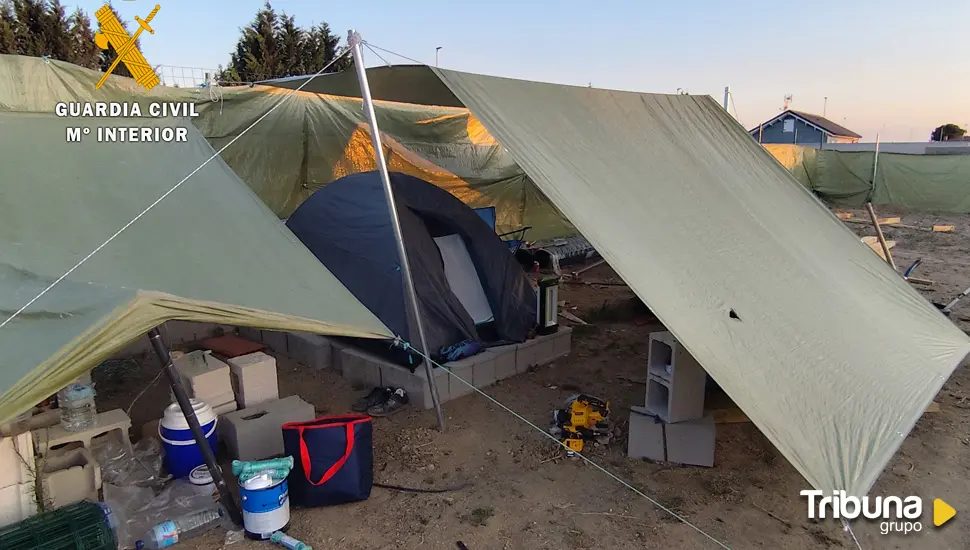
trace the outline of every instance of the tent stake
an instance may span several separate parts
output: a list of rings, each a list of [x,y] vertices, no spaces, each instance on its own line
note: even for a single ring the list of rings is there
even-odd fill
[[[363,107],[370,127],[377,165],[384,187],[385,195],[398,249],[403,279],[417,327],[422,352],[425,356],[422,361],[424,365],[433,403],[436,413],[439,430],[444,430],[444,421],[434,374],[429,358],[433,352],[428,348],[416,293],[409,264],[385,157],[383,153],[382,143],[371,96],[361,49],[361,37],[354,29],[348,32],[348,43],[351,49],[361,92]]]
[[[237,525],[242,525],[242,516],[219,469],[215,456],[206,439],[198,419],[183,386],[169,354],[161,339],[160,332],[157,327],[151,330],[148,335],[154,350],[163,367],[177,401],[193,435],[196,443],[203,455],[204,461],[211,475],[220,495],[220,501],[232,521]]]

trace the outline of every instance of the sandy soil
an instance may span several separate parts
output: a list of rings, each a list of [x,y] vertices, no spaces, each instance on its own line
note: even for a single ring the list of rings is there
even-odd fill
[[[375,476],[378,481],[420,488],[464,487],[444,494],[401,493],[375,488],[369,501],[339,507],[294,511],[290,533],[318,549],[456,548],[459,540],[470,549],[717,548],[716,544],[603,473],[577,459],[556,459],[557,447],[531,427],[480,396],[472,395],[446,404],[447,430],[435,432],[433,411],[409,411],[375,422]],[[590,454],[597,463],[732,548],[855,548],[855,544],[838,522],[806,520],[806,501],[797,494],[808,485],[752,424],[718,425],[716,467],[707,469],[626,459],[624,438]],[[642,404],[647,334],[659,328],[607,265],[585,272],[583,279],[608,285],[564,285],[561,293],[569,311],[595,324],[575,329],[572,354],[568,358],[497,384],[486,392],[541,428],[547,427],[552,409],[577,390],[609,398],[624,435],[628,406]],[[970,396],[970,376],[962,365],[937,397],[942,411],[924,415],[877,483],[873,494],[920,495],[926,503],[941,497],[961,512],[970,509],[970,480],[967,461]],[[944,302],[970,284],[970,225],[967,218],[906,214],[902,221],[911,225],[953,224],[957,232],[950,234],[886,228],[886,235],[897,243],[892,252],[901,271],[919,256],[924,262],[913,275],[937,282],[929,287],[919,286],[929,300]],[[279,365],[280,395],[299,394],[323,413],[344,413],[359,394],[333,373],[314,373],[282,360]],[[859,521],[852,527],[863,548],[970,548],[970,526],[959,516],[942,529],[933,529],[930,510],[925,511],[923,532],[903,537],[881,536],[877,525]],[[133,397],[157,372],[157,365],[146,359],[142,370],[117,372],[99,384],[99,408],[128,407]],[[131,413],[135,426],[159,416],[169,393],[162,379],[144,395]],[[178,545],[185,550],[222,548],[223,532]],[[267,544],[247,541],[229,546],[233,549],[265,548]],[[970,298],[954,310],[957,316],[970,314]],[[868,226],[850,225],[860,236],[874,234]],[[854,211],[855,219],[867,219],[864,211]],[[970,324],[954,318],[965,330]]]

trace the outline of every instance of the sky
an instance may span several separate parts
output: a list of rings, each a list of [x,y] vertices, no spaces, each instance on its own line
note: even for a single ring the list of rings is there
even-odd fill
[[[437,61],[442,68],[524,79],[645,92],[710,94],[721,103],[726,85],[732,90],[729,111],[749,129],[781,112],[786,94],[792,96],[791,108],[824,115],[862,135],[865,141],[927,141],[933,128],[947,122],[970,128],[970,61],[964,48],[970,35],[970,0],[816,0],[812,2],[744,0],[727,1],[575,0],[497,0],[465,3],[428,0],[371,0],[366,2],[306,0],[278,0],[272,7],[295,17],[298,26],[325,22],[343,38],[352,27],[368,42],[430,65]],[[262,7],[263,0],[113,0],[114,5],[133,32],[135,15],[145,18],[157,2],[162,7],[151,24],[156,34],[141,36],[142,51],[151,64],[174,76],[193,74],[183,67],[213,70],[227,62],[241,31]],[[103,1],[63,1],[68,8],[79,7],[93,16]],[[412,61],[380,52],[393,65]],[[384,62],[365,50],[368,67]]]

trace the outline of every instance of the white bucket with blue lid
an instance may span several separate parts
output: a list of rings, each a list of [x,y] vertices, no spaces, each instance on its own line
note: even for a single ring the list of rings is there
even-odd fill
[[[177,402],[167,407],[159,424],[159,437],[162,442],[164,451],[164,462],[169,473],[176,478],[182,478],[189,477],[194,468],[204,464],[203,452],[198,447],[184,415]],[[211,449],[215,453],[218,443],[217,422],[217,416],[209,405],[199,400],[189,399]]]

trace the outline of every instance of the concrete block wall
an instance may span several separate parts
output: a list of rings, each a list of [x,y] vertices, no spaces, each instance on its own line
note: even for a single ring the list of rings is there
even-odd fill
[[[563,326],[557,333],[538,337],[527,342],[490,348],[474,356],[444,364],[454,376],[441,367],[433,369],[440,399],[443,403],[475,392],[463,380],[479,389],[487,387],[498,381],[527,371],[530,366],[547,364],[568,354],[570,350],[572,329]],[[408,393],[413,407],[426,409],[434,407],[424,367],[420,366],[412,373],[406,369],[367,352],[345,346],[333,348],[334,363],[340,363],[343,376],[360,390],[383,386],[401,387]]]
[[[323,336],[315,334],[302,332],[292,332],[286,334],[288,356],[299,363],[315,369],[324,369],[333,367],[331,340]]]
[[[171,346],[175,346],[212,337],[218,334],[220,330],[225,334],[236,333],[236,327],[211,323],[202,323],[183,321],[169,321],[159,326],[164,342]],[[133,341],[113,356],[117,358],[129,357],[146,353],[150,354],[154,353],[147,336]]]
[[[340,370],[340,365],[337,350],[340,346],[331,339],[321,335],[303,332],[286,332],[270,331],[247,327],[238,327],[239,335],[248,340],[265,344],[275,355],[287,357],[303,365],[316,369],[334,368]]]

